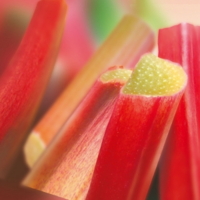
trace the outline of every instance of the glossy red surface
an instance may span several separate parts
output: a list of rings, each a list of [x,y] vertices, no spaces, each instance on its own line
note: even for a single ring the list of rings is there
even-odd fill
[[[106,199],[113,200],[129,200],[134,199],[141,200],[145,199],[154,173],[167,135],[175,112],[179,101],[183,91],[173,96],[155,97],[151,97],[132,95],[121,95],[115,105],[112,116],[107,128],[102,144],[89,191],[86,200],[102,200]]]

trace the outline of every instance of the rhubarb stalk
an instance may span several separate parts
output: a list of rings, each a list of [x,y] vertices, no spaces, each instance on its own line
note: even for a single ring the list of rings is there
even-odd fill
[[[41,0],[38,4],[32,19],[19,47],[7,68],[0,79],[0,97],[1,101],[0,108],[0,177],[4,177],[15,157],[24,139],[33,119],[50,75],[57,55],[65,21],[66,5],[64,0]]]
[[[24,181],[24,185],[72,200],[84,200],[88,189],[95,163],[103,136],[113,108],[115,100],[121,88],[130,76],[132,71],[119,68],[113,68],[104,73],[94,85],[88,94],[67,122],[58,135],[44,153],[37,163],[32,169],[30,173]]]
[[[102,71],[111,66],[119,65],[124,66],[130,68],[135,65],[141,55],[146,52],[151,50],[154,44],[154,35],[150,28],[145,24],[137,18],[131,15],[126,15],[122,20],[116,28],[104,43],[89,61],[86,65],[64,91],[53,105],[32,131],[25,145],[25,157],[27,162],[29,166],[32,166],[41,154],[52,139],[58,132],[63,125],[80,102],[88,91],[91,86]],[[77,89],[79,91],[77,94]]]
[[[159,30],[159,38],[158,42],[159,46],[159,57],[167,59],[181,64],[188,75],[188,85],[179,106],[166,144],[164,150],[159,169],[160,169],[160,194],[162,200],[186,200],[191,199],[196,200],[200,200],[200,158],[199,151],[200,147],[199,143],[200,139],[200,103],[199,99],[200,93],[200,81],[199,83],[200,75],[200,63],[199,56],[200,50],[199,46],[200,42],[200,27],[189,24],[180,24],[175,26]]]
[[[134,199],[141,200],[145,199],[167,135],[177,107],[187,82],[187,76],[180,66],[164,60],[160,59],[153,55],[145,55],[140,61],[133,72],[132,76],[123,88],[117,100],[110,120],[107,127],[95,168],[91,184],[86,200],[129,200]]]

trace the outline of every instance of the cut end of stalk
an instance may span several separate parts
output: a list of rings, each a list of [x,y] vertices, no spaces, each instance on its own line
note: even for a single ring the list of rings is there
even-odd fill
[[[24,149],[25,155],[29,155],[30,156],[25,156],[26,162],[27,165],[31,168],[34,164],[36,161],[40,156],[46,147],[43,141],[40,137],[40,135],[36,132],[32,132],[28,138],[26,143],[24,147]]]
[[[125,69],[121,68],[115,68],[117,69],[112,68],[114,69],[109,70],[103,74],[101,75],[100,79],[103,83],[112,82],[127,82],[130,77],[131,77],[132,71],[132,70]]]
[[[124,94],[128,94],[156,96],[166,96],[174,94],[180,91],[185,85],[187,81],[187,76],[182,67],[175,63],[162,59],[161,59],[156,56],[152,54],[147,54],[142,57],[138,63],[126,85],[124,86],[123,91]]]

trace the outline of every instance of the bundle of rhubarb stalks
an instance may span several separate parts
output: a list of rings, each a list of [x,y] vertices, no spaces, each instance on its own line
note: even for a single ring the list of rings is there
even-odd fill
[[[95,43],[89,30],[85,28],[86,16],[82,9],[86,1],[76,1],[66,4],[66,0],[39,0],[30,21],[24,21],[17,11],[2,12],[0,23],[0,56],[2,60],[0,68],[0,199],[44,200],[142,200],[149,199],[154,175],[157,174],[156,199],[165,200],[200,200],[200,56],[200,27],[187,23],[182,23],[168,27],[161,28],[156,32],[136,13],[123,14],[113,30],[108,35],[104,32],[106,39],[100,44]],[[121,5],[123,1],[116,1]]]

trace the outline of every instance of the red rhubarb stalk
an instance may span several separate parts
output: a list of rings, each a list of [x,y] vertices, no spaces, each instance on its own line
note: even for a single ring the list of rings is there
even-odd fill
[[[66,5],[64,0],[41,0],[38,4],[32,19],[28,28],[18,49],[0,80],[0,97],[1,101],[0,108],[0,176],[3,177],[7,172],[21,145],[25,138],[27,132],[30,127],[32,121],[35,114],[43,93],[49,78],[57,55],[65,21]]]
[[[199,143],[200,139],[200,103],[199,99],[200,93],[200,62],[199,58],[200,50],[199,46],[200,44],[200,27],[194,26],[190,24],[180,24],[175,26],[159,30],[159,57],[167,59],[181,64],[188,75],[188,85],[179,106],[166,144],[164,150],[160,165],[160,194],[162,200],[179,200],[177,199],[186,200],[191,199],[196,200],[200,200],[200,156],[199,151],[200,147]]]
[[[89,191],[86,200],[130,200],[134,199],[141,200],[145,199],[166,138],[168,132],[180,99],[183,93],[187,80],[186,75],[180,66],[174,64],[158,58],[153,55],[145,55],[137,65],[130,79],[122,89],[118,99],[117,100],[102,143]]]
[[[110,118],[114,103],[119,91],[131,74],[130,70],[113,68],[104,73],[94,85],[88,94],[56,137],[51,144],[46,150],[43,155],[32,169],[30,173],[24,181],[23,184],[30,187],[72,200],[84,200],[88,189],[97,156],[104,133],[108,122]]]

